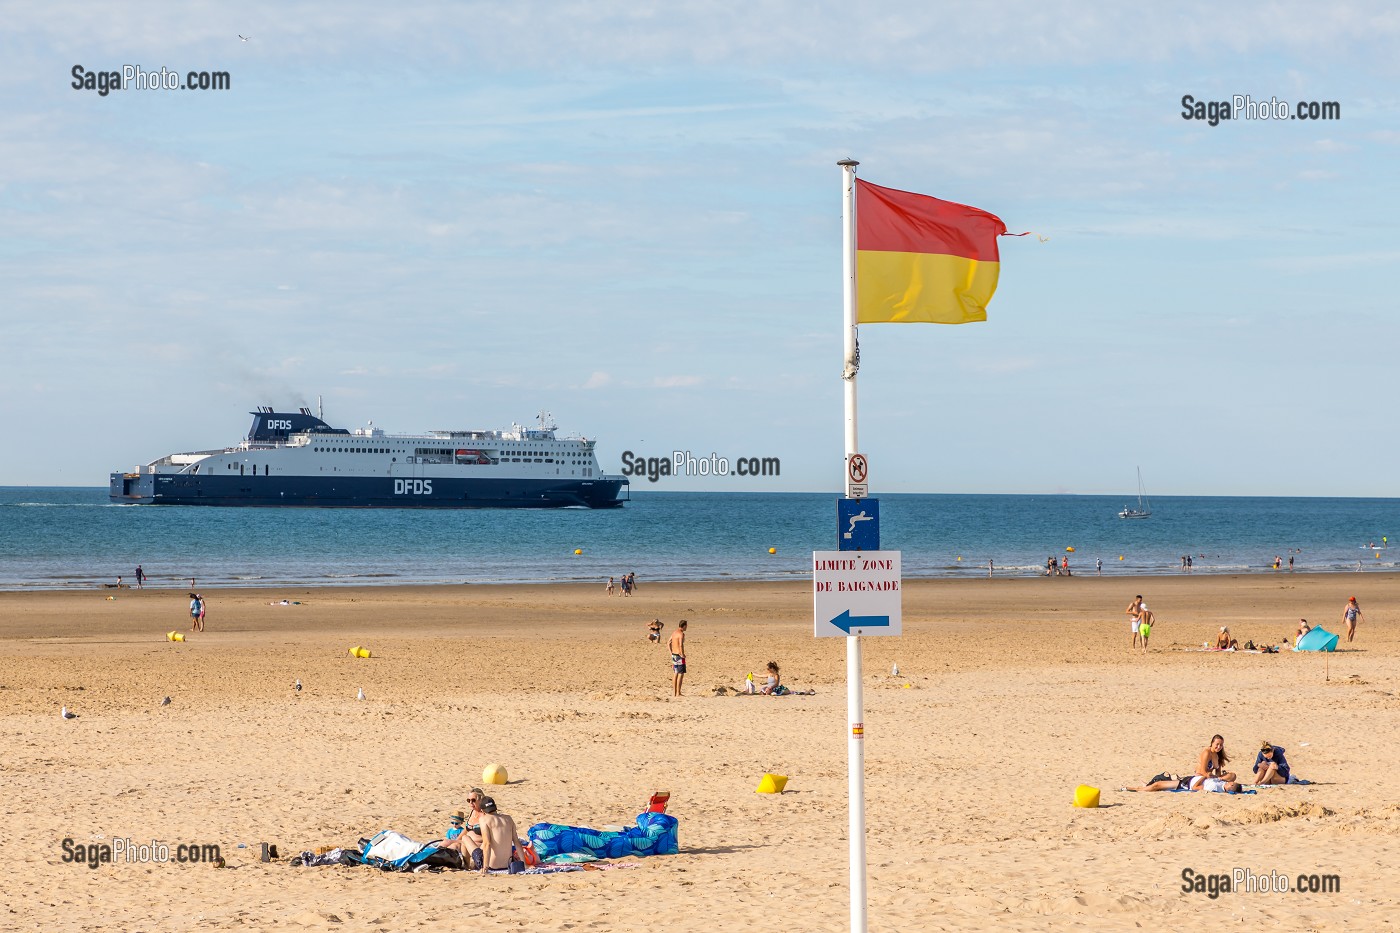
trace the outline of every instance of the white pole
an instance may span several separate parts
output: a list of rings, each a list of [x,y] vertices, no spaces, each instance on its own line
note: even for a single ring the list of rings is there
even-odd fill
[[[867,928],[862,657],[860,636],[847,636],[848,790],[849,818],[850,898],[850,920],[852,933],[866,933]],[[857,437],[856,374],[858,367],[856,332],[856,252],[855,171],[858,161],[847,159],[837,163],[842,166],[843,214],[844,369],[845,455],[843,465],[842,487],[844,491],[848,478],[849,459],[858,452]]]

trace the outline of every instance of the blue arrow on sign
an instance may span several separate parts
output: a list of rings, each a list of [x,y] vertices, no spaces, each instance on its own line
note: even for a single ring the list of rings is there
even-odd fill
[[[850,610],[844,610],[841,614],[830,620],[830,624],[844,631],[849,635],[853,628],[886,627],[890,626],[890,616],[851,616]]]

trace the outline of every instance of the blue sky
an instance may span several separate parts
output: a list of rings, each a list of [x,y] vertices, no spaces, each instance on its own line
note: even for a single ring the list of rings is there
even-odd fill
[[[105,485],[107,474],[174,451],[229,445],[243,436],[251,407],[325,403],[328,421],[398,430],[502,427],[549,408],[563,430],[597,437],[604,466],[617,471],[622,453],[781,457],[781,478],[662,482],[657,489],[835,490],[842,471],[839,158],[856,157],[865,180],[973,204],[1046,237],[1003,240],[1001,286],[986,324],[863,326],[860,427],[874,491],[1133,493],[1140,464],[1153,494],[1394,496],[1395,279],[1400,267],[1396,45],[1400,13],[1382,3],[1187,5],[1140,10],[1085,3],[1004,3],[975,14],[964,4],[654,3],[586,3],[7,5],[0,49],[0,313],[0,485]],[[1181,97],[1339,101],[1340,121],[1199,123],[1181,118]],[[72,67],[230,71],[231,90],[95,93],[71,88]]]

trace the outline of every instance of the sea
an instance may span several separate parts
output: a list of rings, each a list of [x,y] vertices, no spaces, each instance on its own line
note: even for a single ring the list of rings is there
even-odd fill
[[[635,492],[624,508],[531,510],[293,509],[134,505],[109,501],[106,488],[0,487],[0,590],[83,589],[117,581],[132,582],[139,563],[153,586],[188,588],[191,578],[206,587],[602,582],[632,571],[640,581],[810,580],[812,551],[837,549],[837,496],[824,493]],[[1121,496],[896,494],[879,496],[881,548],[901,551],[905,578],[985,577],[991,560],[998,576],[1042,575],[1048,558],[1069,558],[1071,573],[1117,575],[1175,575],[1190,554],[1193,574],[1269,572],[1275,559],[1306,572],[1394,572],[1400,551],[1387,545],[1400,526],[1400,499],[1227,497],[1153,497],[1150,519],[1120,520]]]

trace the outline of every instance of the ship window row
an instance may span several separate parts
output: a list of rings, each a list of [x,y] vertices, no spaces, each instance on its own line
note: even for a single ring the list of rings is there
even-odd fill
[[[314,447],[313,452],[331,452],[370,453],[374,454],[385,453],[393,453],[393,449],[384,448],[334,447]]]

